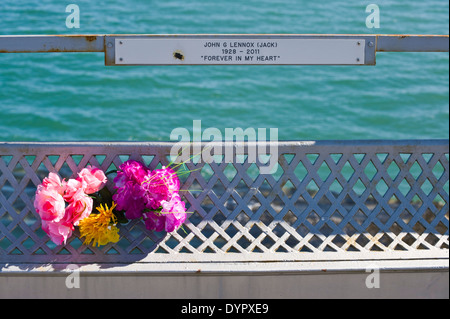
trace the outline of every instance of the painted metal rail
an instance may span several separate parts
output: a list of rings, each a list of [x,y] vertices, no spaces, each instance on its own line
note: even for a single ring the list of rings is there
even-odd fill
[[[449,178],[448,141],[348,141],[278,142],[278,167],[274,174],[260,174],[258,168],[261,163],[237,162],[239,147],[235,149],[233,162],[187,163],[188,174],[184,178],[184,198],[193,213],[186,228],[173,234],[148,232],[139,222],[132,222],[121,230],[123,238],[118,244],[97,248],[84,246],[78,237],[71,239],[65,247],[56,247],[40,230],[40,222],[32,205],[35,188],[49,172],[58,172],[63,178],[70,178],[88,164],[100,167],[106,171],[117,168],[126,158],[146,162],[151,168],[168,164],[172,143],[0,143],[0,150],[0,245],[0,262],[13,263],[93,263],[168,262],[216,261],[220,262],[346,260],[351,256],[360,259],[413,259],[422,258],[435,260],[438,268],[448,256],[448,182]],[[249,144],[245,144],[241,155],[248,155]]]
[[[270,35],[216,35],[206,34],[204,35],[38,35],[16,36],[0,36],[0,53],[11,53],[100,52],[105,53],[105,65],[130,65],[118,56],[119,43],[136,41],[140,44],[149,43],[141,47],[131,46],[130,51],[141,51],[144,56],[149,55],[160,47],[164,41],[172,41],[168,52],[160,52],[169,60],[162,62],[153,62],[156,57],[151,57],[149,62],[129,63],[133,65],[171,64],[182,65],[205,64],[252,64],[249,60],[242,59],[242,63],[233,59],[223,62],[214,61],[207,63],[206,59],[201,60],[198,51],[205,48],[196,48],[192,49],[198,59],[193,61],[188,60],[192,55],[187,54],[188,59],[184,59],[185,55],[177,56],[177,48],[186,46],[182,42],[192,43],[194,41],[231,41],[235,40],[272,41],[281,41],[280,48],[284,41],[284,48],[281,52],[285,55],[289,52],[292,56],[300,55],[302,51],[310,48],[314,54],[308,54],[309,59],[288,59],[281,56],[277,61],[276,57],[264,64],[285,64],[289,65],[316,64],[355,64],[376,65],[376,52],[449,52],[449,35]],[[336,60],[338,56],[349,55],[347,50],[340,51],[345,41],[354,40],[356,45],[363,46],[363,57],[358,57],[352,62]],[[325,53],[329,53],[329,59],[316,61],[316,56]],[[228,51],[215,51],[214,55],[223,54],[228,57]],[[269,55],[271,50],[265,48]],[[200,47],[205,46],[201,42]]]

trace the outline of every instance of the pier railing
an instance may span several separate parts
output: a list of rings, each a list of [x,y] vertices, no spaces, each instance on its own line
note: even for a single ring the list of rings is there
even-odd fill
[[[236,159],[249,153],[237,154],[231,162],[196,163],[188,162],[182,176],[183,197],[192,213],[185,227],[173,233],[156,233],[148,231],[141,222],[132,222],[121,228],[121,241],[98,248],[83,245],[78,235],[70,239],[66,246],[55,246],[40,228],[40,220],[33,206],[33,197],[37,186],[50,171],[68,179],[74,176],[87,165],[93,165],[107,171],[117,169],[123,161],[130,159],[142,161],[152,169],[169,164],[171,143],[0,143],[0,263],[127,263],[135,261],[145,262],[240,261],[299,261],[360,259],[413,259],[420,258],[434,260],[437,268],[448,258],[449,232],[448,208],[449,156],[448,141],[423,141],[351,141],[279,142],[278,166],[273,174],[260,174],[258,163],[240,162]]]
[[[153,169],[168,164],[172,143],[147,142],[131,143],[88,142],[49,143],[1,142],[0,148],[0,274],[14,276],[29,272],[38,276],[57,273],[74,264],[87,274],[170,274],[219,274],[240,274],[253,275],[314,273],[318,272],[363,273],[374,265],[383,271],[427,273],[418,296],[426,295],[433,283],[448,288],[449,226],[449,140],[421,140],[381,141],[307,141],[277,142],[277,165],[272,174],[261,174],[259,169],[263,162],[249,160],[249,142],[233,142],[234,156],[209,163],[188,161],[185,168],[190,172],[182,176],[182,197],[191,213],[183,229],[172,233],[148,231],[142,222],[134,221],[120,227],[120,242],[97,248],[85,245],[76,230],[65,246],[56,246],[42,230],[40,220],[32,205],[36,188],[50,171],[69,179],[89,164],[107,171],[118,168],[127,159],[140,160]],[[0,36],[0,53],[32,52],[105,52],[105,65],[258,64],[328,64],[375,65],[377,52],[448,52],[448,36],[352,35],[341,36],[325,35],[193,35],[171,36],[129,35],[90,35],[81,36]],[[231,41],[268,49],[260,60],[261,52],[247,54],[256,58],[247,60],[239,51],[222,51]],[[291,55],[290,50],[300,48],[311,48],[312,55]],[[225,297],[238,292],[216,280]],[[404,283],[397,275],[392,291],[398,293]],[[173,293],[180,282],[174,279],[165,292]],[[443,273],[439,280],[427,277],[432,272]],[[290,279],[286,277],[282,285],[290,285]],[[224,148],[226,143],[217,143],[215,147]],[[268,281],[262,280],[257,284],[264,286]],[[231,281],[239,286],[242,279]],[[332,285],[328,278],[325,285]],[[242,282],[254,280],[249,277]]]
[[[449,35],[270,35],[220,35],[216,34],[194,35],[95,35],[50,35],[0,36],[0,53],[50,53],[73,52],[101,52],[105,54],[105,65],[115,66],[124,65],[215,65],[251,64],[304,65],[376,65],[376,52],[449,52]]]

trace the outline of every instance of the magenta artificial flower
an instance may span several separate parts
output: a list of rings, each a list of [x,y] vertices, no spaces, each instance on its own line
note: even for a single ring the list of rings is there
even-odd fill
[[[167,201],[171,199],[172,193],[179,191],[180,186],[180,182],[177,175],[175,171],[170,168],[163,167],[162,169],[158,169],[151,172],[150,176],[144,183],[144,187],[146,191],[147,201],[147,208],[150,209],[155,210],[160,208],[162,201]]]
[[[125,214],[128,219],[137,219],[142,217],[142,213],[146,206],[145,191],[139,184],[129,181],[123,186],[117,190],[116,194],[113,195],[113,200],[117,205],[117,209],[125,211]]]
[[[124,210],[125,214],[128,219],[137,219],[142,217],[143,210],[145,209],[147,202],[145,196],[145,190],[142,186],[146,177],[147,177],[150,172],[141,162],[130,160],[122,164],[119,168],[118,174],[114,179],[114,186],[117,190],[116,194],[113,195],[113,200],[117,205],[117,210]]]
[[[164,230],[168,232],[172,232],[176,230],[185,222],[186,218],[186,214],[185,203],[181,199],[178,192],[173,192],[170,201],[162,201],[161,203],[162,207],[161,212],[148,212],[144,214],[144,218],[145,224],[147,229],[159,232]]]
[[[178,228],[186,219],[185,207],[179,196],[180,182],[176,173],[173,169],[165,167],[152,171],[145,167],[142,163],[131,160],[122,164],[119,168],[118,174],[114,181],[117,192],[113,195],[113,199],[117,204],[118,210],[124,210],[127,218],[132,219],[143,218],[147,229],[157,231],[161,231],[165,230],[171,232]],[[162,209],[161,213],[158,212]]]
[[[141,185],[149,173],[149,169],[141,163],[133,160],[129,160],[120,165],[119,170],[117,175],[114,179],[114,181],[116,188],[120,188],[124,186],[128,182],[130,182]]]
[[[162,167],[164,168],[155,170],[151,174],[149,182],[154,191],[165,192],[174,192],[179,191],[180,187],[180,182],[176,172],[170,168]]]
[[[146,228],[149,230],[159,232],[165,230],[165,226],[166,216],[152,212],[148,212],[143,215]]]
[[[172,232],[177,229],[185,222],[186,218],[186,212],[185,203],[181,199],[178,192],[174,192],[170,201],[163,201],[162,204],[163,210],[160,212],[166,216],[165,224],[165,228],[167,232]]]

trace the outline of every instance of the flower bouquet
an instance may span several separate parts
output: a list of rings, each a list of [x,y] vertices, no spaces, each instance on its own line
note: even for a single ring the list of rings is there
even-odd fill
[[[56,245],[66,244],[68,238],[72,236],[75,226],[79,227],[80,237],[85,238],[84,243],[99,246],[118,242],[120,238],[117,223],[126,223],[131,219],[142,219],[147,229],[159,232],[163,231],[172,232],[178,229],[186,220],[186,207],[179,194],[180,190],[180,182],[176,172],[171,168],[165,166],[161,169],[151,170],[139,161],[129,160],[122,164],[117,171],[117,175],[113,180],[115,193],[113,194],[105,187],[109,173],[105,174],[102,170],[89,166],[81,170],[76,179],[62,180],[56,173],[50,173],[37,188],[34,206],[42,221],[42,228]]]

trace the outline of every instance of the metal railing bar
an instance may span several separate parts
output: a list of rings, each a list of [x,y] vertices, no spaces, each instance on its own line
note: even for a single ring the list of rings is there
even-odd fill
[[[252,37],[256,38],[267,37],[272,37],[293,39],[297,38],[301,39],[310,38],[332,38],[338,39],[347,38],[375,37],[376,41],[376,52],[449,52],[449,35],[361,35],[357,34],[353,35],[345,35],[323,34],[312,35],[286,34],[282,35],[268,34],[260,34],[256,35],[246,34],[220,35],[219,34],[173,35],[125,34],[127,35],[107,35],[91,34],[89,35],[6,35],[0,36],[0,53],[38,53],[45,52],[49,53],[54,52],[107,52],[107,46],[105,39],[106,37],[113,38],[119,37],[158,38],[164,37],[207,38],[222,37],[233,38]]]
[[[104,36],[98,35],[29,35],[11,36],[0,36],[0,53],[45,53],[68,52],[105,52],[104,40]]]
[[[377,52],[449,52],[449,35],[381,35],[377,37]]]

